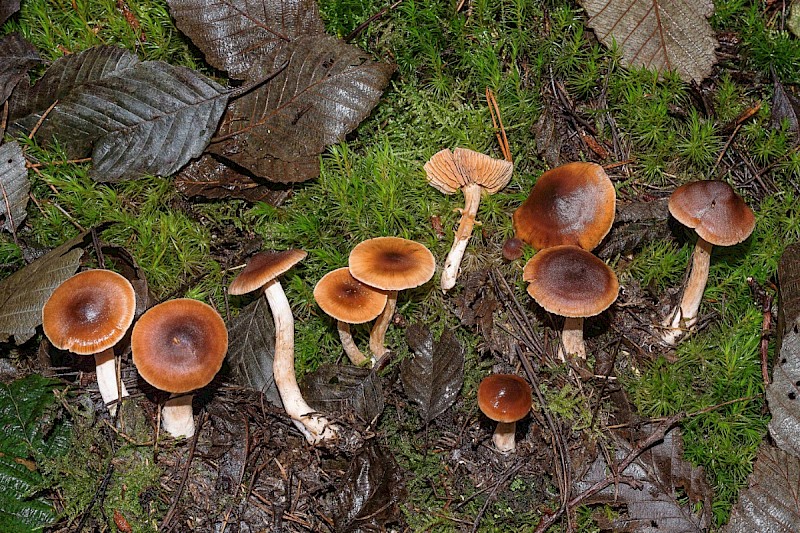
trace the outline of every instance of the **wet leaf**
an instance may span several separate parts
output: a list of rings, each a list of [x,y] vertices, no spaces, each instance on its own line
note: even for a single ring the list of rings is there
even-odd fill
[[[267,71],[259,71],[265,57],[277,48],[298,37],[305,35],[316,35],[325,32],[319,13],[316,0],[168,0],[168,5],[178,27],[203,52],[208,63],[221,70],[227,71],[232,79],[254,79]],[[251,72],[255,66],[256,73]]]
[[[606,260],[622,255],[632,253],[641,246],[657,239],[665,238],[670,230],[666,222],[669,215],[666,198],[653,201],[645,202],[633,202],[618,207],[613,228],[609,234],[595,251],[596,255]]]
[[[24,157],[21,147],[17,142],[8,142],[0,146],[0,220],[3,220],[2,228],[8,231],[12,231],[19,227],[25,219],[27,215],[26,209],[30,185]]]
[[[400,374],[404,389],[408,398],[418,405],[423,420],[427,424],[441,414],[455,402],[463,384],[464,351],[450,329],[445,330],[438,341],[434,340],[431,332],[425,325],[413,324],[407,328],[406,335],[409,347],[414,353],[414,357],[405,359],[401,364]]]
[[[19,10],[20,6],[20,0],[3,0],[0,4],[0,24],[4,24],[9,18]]]
[[[775,129],[780,128],[781,124],[784,119],[788,124],[788,131],[796,134],[800,133],[800,99],[790,92],[786,90],[773,70],[772,74],[774,87],[771,115],[770,126]]]
[[[0,104],[5,103],[18,83],[25,77],[29,69],[41,61],[36,49],[18,33],[12,33],[0,39]]]
[[[714,32],[707,20],[714,8],[712,0],[580,0],[580,4],[585,8],[590,18],[587,23],[595,32],[599,40],[609,47],[615,46],[620,49],[624,63],[629,66],[646,68],[661,72],[668,70],[677,72],[684,81],[700,82],[709,75],[716,60],[715,51],[717,44]]]
[[[198,196],[211,199],[228,198],[238,198],[253,202],[263,202],[276,206],[280,205],[290,196],[290,190],[257,182],[252,177],[240,172],[211,156],[206,155],[186,166],[174,177],[175,188],[187,196]],[[318,165],[315,158],[314,163]]]
[[[303,382],[303,395],[309,405],[323,413],[343,413],[354,412],[364,423],[370,423],[380,415],[384,408],[384,402],[383,391],[379,376],[371,369],[356,367],[351,365],[343,366],[323,364],[316,371],[306,376]]]

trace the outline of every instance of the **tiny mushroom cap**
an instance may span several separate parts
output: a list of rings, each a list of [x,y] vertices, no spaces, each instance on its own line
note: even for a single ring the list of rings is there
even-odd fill
[[[279,252],[262,252],[255,255],[250,259],[245,267],[229,286],[228,293],[234,295],[241,295],[258,289],[290,269],[308,255],[306,251],[295,249],[291,249]]]
[[[206,386],[221,368],[228,346],[228,333],[223,319],[212,307],[200,301],[185,298],[166,301],[151,308],[143,314],[134,327],[131,339],[132,358],[142,378],[158,389],[173,393],[184,393]]]
[[[706,180],[687,183],[677,188],[670,197],[668,205],[671,214],[680,222],[688,227],[695,229],[699,236],[713,245],[730,246],[744,241],[753,231],[755,224],[754,213],[728,183],[716,180]]]
[[[329,315],[335,319],[350,324],[358,324],[367,322],[376,318],[383,310],[387,301],[387,296],[386,292],[368,285],[354,278],[347,267],[343,267],[330,272],[321,278],[314,290],[314,297],[321,308]]]
[[[490,419],[502,423],[514,423],[524,418],[531,409],[532,401],[532,393],[530,385],[522,378],[516,375],[500,374],[492,374],[482,380],[478,389],[478,405],[481,411]]]
[[[349,257],[349,264],[350,272],[354,278],[373,287],[389,291],[397,291],[413,288],[422,285],[431,279],[435,271],[435,260],[432,254],[424,245],[407,239],[395,237],[377,237],[361,242],[353,248]]]
[[[135,292],[130,282],[120,274],[107,270],[98,269],[84,271],[73,276],[57,287],[43,307],[42,315],[44,332],[50,341],[56,348],[83,355],[92,355],[111,348],[122,339],[133,321],[136,309]]]
[[[610,231],[615,216],[616,194],[612,183],[600,165],[584,162],[573,162],[551,169],[540,176],[526,200],[513,214],[513,223],[517,237],[539,250],[558,245],[569,244],[579,246],[586,250],[593,250]]]

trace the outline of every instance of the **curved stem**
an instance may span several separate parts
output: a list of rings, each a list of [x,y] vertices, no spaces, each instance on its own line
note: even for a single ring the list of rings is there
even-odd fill
[[[665,320],[663,325],[666,329],[662,336],[662,340],[669,345],[674,345],[681,336],[695,325],[697,321],[699,309],[708,278],[711,254],[713,245],[699,237],[693,253],[691,271],[679,306]]]
[[[369,346],[372,353],[376,359],[380,358],[388,351],[385,347],[385,336],[394,314],[396,307],[397,295],[397,291],[389,291],[387,294],[387,303],[382,312],[375,321],[370,334],[370,339]],[[373,367],[375,362],[373,359]]]
[[[108,407],[111,416],[116,415],[116,403],[118,399],[129,395],[122,381],[119,382],[119,392],[117,386],[117,377],[115,359],[113,348],[109,348],[94,355],[96,364],[96,373],[99,390],[102,397],[103,401]],[[112,402],[114,405],[107,405]]]
[[[270,307],[275,324],[276,337],[274,354],[273,369],[274,379],[285,409],[297,428],[303,433],[309,443],[314,444],[324,440],[333,439],[337,437],[336,429],[323,416],[316,414],[303,398],[296,379],[294,364],[294,322],[292,312],[287,298],[278,280],[273,280],[264,287],[264,295]]]
[[[565,354],[573,354],[583,359],[586,359],[586,352],[583,334],[584,318],[580,317],[566,317],[562,332],[562,345],[559,350],[559,355],[562,361],[566,360]]]
[[[192,402],[194,394],[183,394],[179,395],[173,394],[165,403],[162,409],[161,420],[163,429],[172,436],[176,438],[188,438],[193,436],[195,431],[195,427],[193,415]]]
[[[516,422],[507,423],[499,422],[493,434],[492,439],[494,445],[497,450],[503,453],[509,453],[515,451],[515,440]]]
[[[367,357],[360,351],[353,338],[350,329],[350,324],[342,321],[337,321],[337,327],[342,344],[345,352],[353,365],[360,366],[364,364],[367,360]]]
[[[462,212],[462,216],[450,251],[447,256],[441,279],[441,287],[443,291],[448,291],[454,287],[468,242],[471,236],[483,189],[480,185],[473,183],[465,186],[462,190],[465,200],[465,206]]]

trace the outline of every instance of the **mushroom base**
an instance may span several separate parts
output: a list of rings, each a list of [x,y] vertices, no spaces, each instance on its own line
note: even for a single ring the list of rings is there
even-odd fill
[[[383,311],[376,320],[371,331],[369,344],[371,352],[373,353],[372,366],[376,363],[377,359],[381,358],[385,353],[389,351],[385,346],[385,336],[395,312],[397,299],[397,291],[389,291],[387,295],[387,302]]]
[[[561,337],[562,343],[559,349],[558,354],[561,361],[566,361],[567,355],[573,354],[582,359],[586,359],[586,352],[583,334],[584,319],[579,317],[578,318],[566,317],[563,328]]]
[[[192,405],[193,394],[185,394],[178,396],[173,394],[165,403],[162,409],[161,420],[163,429],[172,436],[176,438],[188,438],[193,436],[195,432],[195,428]]]
[[[696,324],[704,290],[707,283],[710,265],[711,252],[713,245],[699,237],[693,253],[691,271],[680,304],[664,321],[662,325],[665,329],[662,335],[662,341],[666,344],[671,346],[675,344],[680,337],[687,332]]]
[[[493,434],[492,441],[496,449],[502,453],[507,454],[513,452],[515,449],[515,440],[516,422],[507,423],[499,422]]]
[[[117,384],[117,376],[115,358],[112,347],[99,353],[95,354],[96,372],[98,387],[104,403],[107,407],[111,416],[115,416],[117,408],[117,403],[120,398],[128,396],[129,394],[121,380],[119,382],[119,390]]]

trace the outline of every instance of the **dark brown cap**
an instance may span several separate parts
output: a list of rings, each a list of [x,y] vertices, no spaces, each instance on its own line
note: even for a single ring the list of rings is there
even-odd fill
[[[135,292],[130,282],[121,275],[109,270],[98,269],[85,271],[72,276],[57,287],[43,307],[42,316],[44,333],[56,348],[84,355],[92,355],[112,347],[121,340],[132,323],[136,309]]]
[[[420,286],[431,279],[435,271],[435,260],[431,252],[422,244],[406,239],[395,237],[379,237],[364,241],[355,246],[349,257],[349,266],[351,275],[357,279],[373,287],[389,291],[403,290]]]
[[[351,324],[359,324],[375,319],[383,310],[387,301],[387,296],[386,292],[363,283],[354,278],[347,267],[343,267],[330,272],[321,278],[314,288],[314,297],[320,307],[329,315],[337,320]]]
[[[542,249],[524,266],[523,279],[528,282],[528,293],[547,311],[561,316],[577,318],[597,315],[609,307],[617,299],[619,287],[616,275],[604,262],[589,252],[571,244]]]
[[[696,230],[697,234],[703,239],[714,245],[728,246],[743,242],[752,232],[755,225],[755,218],[753,212],[727,182],[714,180],[706,180],[685,184],[677,188],[670,197],[668,205],[671,214],[681,223]]]
[[[498,422],[509,423],[516,422],[524,418],[531,409],[532,401],[532,393],[530,385],[520,376],[505,374],[492,374],[482,380],[478,389],[478,405],[481,411],[489,418]]]
[[[502,159],[496,159],[476,151],[457,147],[454,152],[446,149],[436,153],[424,166],[428,181],[433,187],[446,194],[451,194],[468,184],[474,183],[482,186],[486,194],[494,194],[506,186],[510,180],[513,172],[513,163]]]
[[[234,295],[241,295],[259,289],[275,278],[287,271],[307,256],[307,252],[296,249],[290,249],[279,252],[264,252],[256,254],[250,259],[245,267],[229,286],[228,293]]]
[[[140,317],[132,330],[131,345],[133,361],[143,379],[158,389],[173,393],[189,392],[207,385],[221,368],[228,346],[228,334],[223,318],[210,306],[194,299],[176,299],[164,302],[151,308]]]
[[[538,180],[525,201],[512,215],[516,236],[538,250],[564,244],[576,245],[586,250],[593,250],[611,230],[615,213],[616,195],[613,185],[601,166],[593,163],[573,162],[552,169],[544,173]]]

